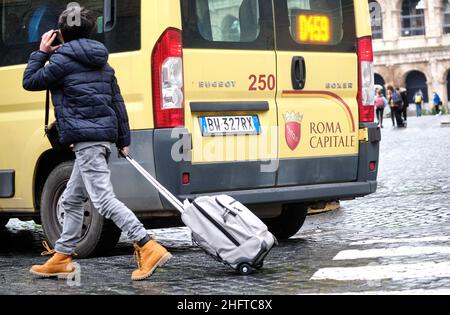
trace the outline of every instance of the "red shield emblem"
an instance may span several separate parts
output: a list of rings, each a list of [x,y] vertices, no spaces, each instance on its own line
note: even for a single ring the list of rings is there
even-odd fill
[[[297,148],[300,143],[301,139],[301,124],[303,116],[297,113],[287,113],[284,115],[285,121],[285,134],[286,142],[289,148],[293,151]]]

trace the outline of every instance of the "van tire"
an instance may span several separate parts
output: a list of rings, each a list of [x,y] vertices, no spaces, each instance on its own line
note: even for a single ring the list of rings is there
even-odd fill
[[[90,201],[87,201],[85,205],[85,221],[83,227],[83,235],[75,251],[77,258],[83,258],[101,255],[109,252],[117,245],[121,232],[111,220],[104,219],[94,207]],[[40,213],[42,225],[44,233],[53,249],[56,242],[59,238],[62,231],[61,217],[58,218],[58,202],[70,178],[74,164],[73,160],[58,165],[49,176],[45,183],[41,199],[41,209]],[[89,224],[85,226],[86,220],[89,220]]]
[[[274,218],[264,219],[264,223],[266,224],[270,232],[279,240],[286,240],[295,235],[300,230],[304,223],[307,216],[308,211],[308,207],[303,204],[289,204],[284,206],[280,215]]]

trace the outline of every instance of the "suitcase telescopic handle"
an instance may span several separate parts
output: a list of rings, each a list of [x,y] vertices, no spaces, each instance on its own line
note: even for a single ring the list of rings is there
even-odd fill
[[[184,214],[184,208],[183,203],[168,190],[160,183],[149,173],[136,161],[128,154],[126,154],[121,150],[119,150],[119,154],[124,158],[142,175],[157,189],[159,193],[173,205],[180,213]]]

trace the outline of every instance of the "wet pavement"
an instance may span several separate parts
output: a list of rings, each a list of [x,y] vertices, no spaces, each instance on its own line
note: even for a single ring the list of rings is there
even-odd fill
[[[158,240],[174,254],[174,258],[163,268],[159,269],[150,280],[134,283],[129,279],[134,267],[131,244],[124,238],[115,250],[107,257],[89,259],[78,261],[81,266],[80,277],[72,281],[42,280],[33,278],[28,272],[30,264],[44,262],[45,258],[38,257],[41,251],[40,241],[43,237],[40,227],[30,222],[9,221],[6,231],[0,232],[0,294],[294,294],[327,293],[382,293],[386,292],[423,294],[428,293],[450,293],[450,170],[449,166],[450,146],[450,129],[440,127],[441,117],[424,117],[420,120],[411,118],[407,129],[392,129],[387,122],[383,133],[378,193],[365,198],[343,202],[341,210],[309,217],[303,229],[293,238],[274,249],[261,272],[247,277],[236,275],[232,270],[213,261],[200,250],[192,246],[188,230],[184,228],[154,230]]]

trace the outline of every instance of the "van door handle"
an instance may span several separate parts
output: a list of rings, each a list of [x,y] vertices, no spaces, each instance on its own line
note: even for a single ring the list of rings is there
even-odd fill
[[[306,82],[306,66],[304,57],[293,57],[292,62],[291,76],[292,78],[292,85],[294,90],[300,90],[304,89]]]

